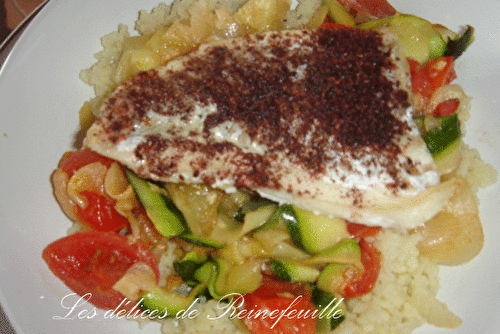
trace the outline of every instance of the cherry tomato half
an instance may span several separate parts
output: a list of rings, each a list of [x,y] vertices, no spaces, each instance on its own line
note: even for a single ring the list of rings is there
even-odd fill
[[[42,256],[53,273],[60,279],[74,292],[81,296],[88,293],[92,294],[89,302],[97,307],[105,309],[116,309],[125,298],[121,293],[113,289],[113,285],[117,282],[134,263],[142,262],[150,266],[155,273],[157,282],[159,278],[159,271],[157,261],[153,254],[141,244],[137,243],[131,244],[126,237],[112,232],[97,232],[93,231],[74,234],[55,241],[46,247]],[[133,306],[131,302],[124,308]]]
[[[92,192],[85,191],[81,193],[87,198],[87,206],[84,208],[77,206],[77,215],[80,221],[95,230],[104,232],[111,231],[113,232],[118,231],[129,225],[128,219],[117,212],[114,206],[115,204],[114,200],[104,195]]]
[[[79,169],[89,164],[96,162],[100,162],[109,168],[114,161],[111,159],[103,156],[89,149],[83,149],[81,150],[68,152],[64,154],[59,163],[59,167],[70,177]]]
[[[437,105],[437,106],[433,112],[433,115],[437,117],[445,116],[450,115],[456,112],[460,105],[460,101],[457,99],[449,99]]]
[[[410,66],[412,89],[414,94],[416,94],[422,97],[424,102],[428,103],[435,92],[440,88],[451,83],[457,77],[454,68],[453,57],[442,57],[431,59],[426,63],[422,65],[410,58],[407,59]],[[458,107],[459,101],[455,100],[450,100],[450,102],[446,101],[440,104],[433,112],[433,116],[444,116],[454,113]]]
[[[265,277],[262,284],[258,289],[251,293],[244,295],[245,305],[245,310],[249,312],[262,312],[266,310],[270,312],[277,310],[285,312],[284,316],[278,321],[262,315],[257,317],[248,316],[243,318],[242,321],[246,328],[253,334],[291,334],[295,333],[308,334],[312,334],[316,333],[316,319],[311,316],[303,316],[308,310],[310,315],[316,309],[314,305],[311,301],[311,288],[306,284],[285,282]]]
[[[379,226],[369,226],[361,224],[349,222],[347,222],[347,230],[352,237],[353,239],[369,237],[370,236],[374,236],[380,231],[381,227]]]
[[[341,295],[345,298],[351,298],[360,296],[370,292],[373,288],[379,276],[381,264],[381,259],[380,252],[376,249],[374,245],[368,242],[364,239],[361,239],[359,243],[361,250],[361,260],[364,267],[364,271],[362,275],[350,279]]]

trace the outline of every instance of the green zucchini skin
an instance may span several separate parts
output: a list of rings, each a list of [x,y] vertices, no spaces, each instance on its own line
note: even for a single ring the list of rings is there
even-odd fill
[[[323,215],[317,215],[312,212],[298,208],[294,205],[289,205],[285,204],[280,207],[281,217],[285,223],[293,242],[296,246],[305,250],[311,254],[315,254],[329,248],[334,245],[340,240],[349,237],[344,220],[331,218]]]
[[[154,183],[138,177],[131,170],[126,170],[126,175],[129,182],[132,186],[139,200],[145,209],[148,216],[159,233],[166,238],[170,238],[176,236],[184,240],[199,246],[212,249],[219,249],[224,247],[225,245],[206,237],[194,235],[188,228],[182,213],[171,200],[164,196],[160,193],[153,190]]]
[[[272,259],[269,262],[271,269],[276,277],[280,279],[285,281],[296,282],[315,282],[321,272],[318,269],[308,266],[288,261],[280,260],[276,260]]]
[[[218,299],[224,298],[228,293],[232,293],[231,287],[227,285],[227,279],[230,272],[233,267],[232,263],[222,258],[216,258],[218,259],[213,259],[205,263],[200,267],[196,271],[193,276],[198,279],[201,283],[206,285],[209,294],[211,298]]]
[[[249,201],[243,204],[238,210],[235,215],[235,219],[240,222],[243,222],[244,220],[245,215],[250,212],[254,211],[262,207],[275,204],[276,203],[272,201],[264,198],[257,195],[255,195],[251,197]]]
[[[456,59],[462,55],[466,50],[474,41],[474,28],[468,24],[459,34],[459,35],[456,39],[452,39],[448,38],[446,49],[443,56],[450,56]]]
[[[323,265],[331,263],[337,263],[348,264],[358,268],[362,269],[363,267],[361,259],[361,249],[358,242],[352,239],[346,239],[341,241],[334,246],[314,255],[311,257],[302,261],[303,264],[308,265]]]
[[[249,234],[271,227],[282,226],[288,230],[293,243],[312,255],[309,259],[310,263],[297,260],[272,259],[268,260],[271,270],[278,279],[294,282],[305,282],[319,287],[326,286],[322,291],[322,296],[336,296],[332,291],[326,292],[339,277],[334,275],[338,270],[331,270],[335,267],[344,268],[352,268],[357,266],[359,261],[359,246],[355,240],[347,240],[346,224],[344,220],[337,220],[310,212],[292,205],[281,205],[265,200],[255,200],[239,212],[242,222],[266,220],[262,225],[254,224],[258,228],[249,229]],[[175,317],[178,312],[186,309],[201,296],[206,299],[221,299],[229,293],[247,293],[251,292],[247,286],[229,284],[229,277],[235,273],[235,264],[228,259],[213,257],[208,254],[198,255],[194,251],[188,253],[181,259],[174,262],[174,270],[192,290],[188,297],[158,287],[141,295],[140,307],[156,314],[161,318]],[[152,222],[162,235],[169,238],[174,236],[200,246],[214,250],[222,249],[226,246],[209,238],[195,235],[189,230],[182,214],[168,198],[155,188],[155,184],[138,177],[127,169],[127,177]],[[335,328],[343,318],[328,319],[320,324],[329,328]],[[328,305],[334,299],[326,300]],[[322,297],[323,303],[326,297]]]
[[[312,286],[312,302],[317,307],[320,312],[320,317],[318,317],[317,330],[318,333],[328,333],[340,325],[346,318],[346,314],[347,312],[345,303],[343,298],[339,295],[334,294],[321,290],[316,286]]]
[[[194,286],[201,282],[194,277],[196,270],[200,268],[204,264],[208,261],[208,257],[205,254],[200,256],[195,252],[193,251],[188,253],[180,260],[174,261],[173,265],[175,272],[181,277],[184,282],[190,286]]]
[[[430,152],[434,158],[438,158],[441,154],[445,153],[448,149],[461,140],[461,134],[460,123],[457,113],[450,115],[435,118],[440,124],[440,126],[432,129],[428,132],[424,132],[423,125],[424,121],[423,117],[416,117],[415,121],[421,132],[424,140]]]
[[[194,235],[194,234],[190,232],[186,232],[179,235],[178,236],[179,238],[196,245],[199,246],[206,248],[213,249],[221,249],[226,245],[221,243],[220,243],[211,239],[211,238]]]
[[[297,218],[296,214],[292,205],[285,204],[280,207],[281,218],[283,219],[286,224],[288,231],[290,234],[293,242],[296,246],[300,248],[305,249],[302,240],[301,230],[299,226],[299,222]]]
[[[414,59],[422,64],[433,58],[441,57],[445,53],[447,44],[437,29],[429,21],[414,15],[399,13],[393,16],[367,22],[357,26],[362,29],[372,29],[387,28],[397,35],[399,42],[405,50],[406,56]]]
[[[139,306],[144,311],[148,311],[152,318],[154,317],[158,319],[171,318],[177,317],[178,313],[187,310],[192,304],[197,302],[199,298],[205,292],[206,287],[202,285],[197,285],[188,296],[183,296],[173,292],[167,291],[159,287],[145,293],[141,296]]]
[[[127,169],[126,172],[127,179],[132,186],[139,200],[145,209],[148,216],[159,233],[166,238],[170,238],[184,233],[187,229],[182,213],[164,196],[158,192],[154,191],[152,183],[137,176],[131,171]]]

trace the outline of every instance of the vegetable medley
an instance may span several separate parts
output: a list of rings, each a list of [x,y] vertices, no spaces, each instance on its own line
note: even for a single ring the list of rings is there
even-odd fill
[[[91,303],[100,308],[114,309],[118,306],[129,311],[139,301],[140,309],[156,313],[159,318],[174,317],[177,312],[200,300],[221,299],[242,294],[245,302],[238,305],[240,311],[284,309],[292,305],[296,311],[321,312],[330,307],[338,316],[320,319],[282,318],[276,325],[265,317],[245,318],[242,324],[253,333],[315,333],[321,329],[333,329],[348,316],[344,300],[368,294],[377,282],[384,255],[372,243],[381,227],[371,227],[313,213],[293,205],[276,203],[260,197],[249,189],[228,193],[201,185],[163,184],[140,178],[116,162],[86,149],[64,154],[52,179],[56,197],[66,215],[81,226],[80,231],[51,243],[42,254],[49,267],[70,289],[81,295],[92,293]],[[466,96],[459,86],[452,84],[455,77],[454,62],[473,40],[473,28],[469,27],[459,34],[415,16],[399,13],[385,0],[327,0],[309,24],[309,28],[391,29],[398,37],[408,56],[413,93],[414,118],[443,178],[453,178],[461,148],[460,120],[457,113]],[[480,251],[483,237],[476,204],[470,204],[474,195],[466,181],[462,181],[459,193],[452,200],[454,208],[442,213],[422,229],[421,253],[438,263],[457,264],[470,260]],[[172,34],[181,31],[181,24],[147,37],[131,37],[120,63],[123,80],[137,72],[160,66],[173,58],[194,48],[203,41],[185,33],[176,37],[190,38],[190,43],[180,43],[184,48],[172,46]],[[231,19],[240,21],[239,30],[242,34],[263,30],[254,24],[278,30],[284,1],[251,0]],[[475,229],[476,243],[463,243],[460,249],[449,250],[446,237],[466,222]],[[176,256],[173,273],[160,282],[159,259],[172,248]],[[256,19],[264,4],[277,11]],[[453,235],[454,241],[465,236]],[[164,49],[163,54],[154,51]]]

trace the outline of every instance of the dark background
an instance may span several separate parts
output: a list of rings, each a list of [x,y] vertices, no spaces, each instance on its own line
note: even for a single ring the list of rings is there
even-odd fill
[[[10,30],[7,25],[7,15],[4,1],[2,1],[0,9],[0,43],[7,37],[10,32]]]
[[[5,40],[9,33],[17,27],[23,20],[27,16],[38,7],[44,0],[0,0],[0,43]]]

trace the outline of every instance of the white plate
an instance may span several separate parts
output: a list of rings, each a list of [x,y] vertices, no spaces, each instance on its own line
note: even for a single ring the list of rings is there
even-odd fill
[[[99,37],[116,29],[119,23],[125,23],[132,29],[139,9],[150,9],[157,5],[157,1],[137,0],[133,1],[117,0],[52,0],[31,23],[13,49],[0,73],[0,236],[0,300],[17,333],[134,333],[155,332],[159,326],[150,324],[141,332],[134,323],[115,319],[105,319],[102,312],[91,319],[55,320],[54,316],[64,316],[70,312],[61,305],[61,299],[70,291],[49,272],[41,257],[42,250],[49,243],[65,235],[69,223],[53,198],[49,178],[63,152],[72,148],[73,137],[78,127],[77,112],[83,101],[92,96],[92,90],[79,80],[78,72],[94,63],[93,54],[101,49]],[[473,99],[472,117],[468,123],[467,142],[480,151],[483,158],[500,170],[500,158],[496,151],[500,145],[500,106],[498,86],[500,82],[500,3],[496,0],[425,0],[408,2],[401,0],[392,0],[394,7],[403,12],[416,14],[456,30],[465,23],[476,27],[476,41],[457,63],[458,81]],[[486,238],[485,250],[471,263],[457,268],[443,268],[440,273],[442,287],[438,296],[465,321],[455,333],[500,333],[500,263],[495,260],[500,251],[500,228],[497,221],[499,214],[497,206],[500,195],[500,185],[480,191],[480,207]],[[417,333],[443,333],[447,331],[424,325]]]

